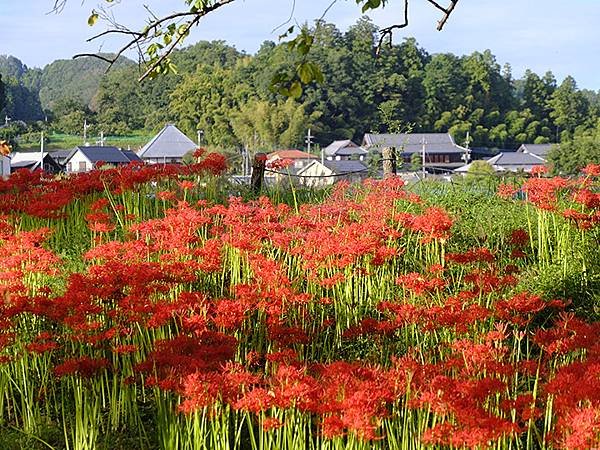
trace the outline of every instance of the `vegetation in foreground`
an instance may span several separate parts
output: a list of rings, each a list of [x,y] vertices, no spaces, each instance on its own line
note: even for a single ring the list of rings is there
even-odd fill
[[[0,291],[1,297],[0,440],[4,448],[133,449],[247,449],[589,448],[600,443],[600,326],[597,307],[600,285],[598,166],[588,166],[585,177],[574,179],[533,177],[518,185],[499,185],[497,196],[474,184],[469,187],[422,184],[410,191],[396,178],[350,186],[339,183],[331,192],[275,191],[259,198],[229,189],[217,175],[224,169],[222,158],[210,154],[191,168],[163,166],[100,170],[66,179],[47,180],[39,173],[18,172],[0,184]]]

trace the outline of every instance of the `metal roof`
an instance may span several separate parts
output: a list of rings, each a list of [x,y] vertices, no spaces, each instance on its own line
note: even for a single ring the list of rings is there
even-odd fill
[[[102,161],[107,163],[124,164],[129,163],[130,159],[117,147],[105,146],[78,146],[73,150],[68,158],[70,160],[74,154],[80,151],[83,153],[90,162],[94,163]]]
[[[198,147],[196,143],[189,138],[173,124],[167,124],[155,137],[138,152],[138,156],[143,159],[179,158],[181,158],[187,153],[194,150]]]
[[[130,150],[122,150],[122,153],[132,162],[141,162],[142,160],[134,151]]]

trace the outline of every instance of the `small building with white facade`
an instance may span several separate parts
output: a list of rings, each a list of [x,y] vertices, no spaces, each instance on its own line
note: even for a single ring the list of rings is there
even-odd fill
[[[132,151],[124,151],[116,147],[106,146],[79,146],[72,150],[71,154],[66,161],[66,170],[68,173],[87,172],[93,170],[100,163],[112,166],[127,165],[133,162],[142,162],[140,158]]]
[[[485,160],[494,170],[494,171],[499,173],[506,172],[520,172],[529,173],[535,166],[543,166],[546,164],[546,160],[540,156],[531,153],[510,151],[512,152],[503,152],[489,159]],[[467,174],[472,165],[472,162],[455,170],[456,173]]]
[[[344,180],[353,183],[362,182],[368,175],[368,168],[363,162],[354,160],[327,160],[321,161],[315,160],[297,172],[300,184],[311,187],[323,187],[333,184],[338,181]]]
[[[42,170],[47,173],[52,174],[56,174],[61,172],[63,168],[53,157],[51,153],[45,152],[44,153],[38,152],[16,152],[11,155],[11,171],[13,172],[20,169],[26,169],[31,171]]]
[[[328,146],[323,149],[324,157],[328,160],[355,160],[364,161],[368,153],[366,150],[350,140],[341,140],[333,142]]]
[[[154,164],[182,163],[184,155],[197,149],[198,145],[172,124],[167,124],[152,140],[138,151],[137,155],[146,163]]]

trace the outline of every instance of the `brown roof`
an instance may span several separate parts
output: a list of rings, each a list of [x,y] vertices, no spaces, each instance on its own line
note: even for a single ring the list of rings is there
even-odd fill
[[[318,159],[318,156],[314,155],[298,150],[292,149],[287,150],[281,150],[273,152],[267,155],[269,160],[281,158],[279,159]]]

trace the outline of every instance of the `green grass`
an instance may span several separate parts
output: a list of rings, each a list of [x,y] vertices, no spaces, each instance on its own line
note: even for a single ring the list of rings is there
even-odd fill
[[[134,150],[145,145],[152,139],[153,135],[145,131],[136,131],[129,135],[119,136],[105,136],[105,145],[110,146],[115,146],[123,148],[130,148]],[[66,134],[54,133],[48,136],[49,141],[46,145],[46,149],[53,150],[63,149],[64,150],[71,149],[79,145],[83,145],[83,136],[79,135],[72,135]],[[22,151],[35,150],[39,150],[39,143],[23,143],[18,150]],[[90,144],[94,144],[98,140],[98,136],[92,136],[87,139]]]

